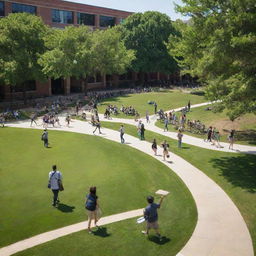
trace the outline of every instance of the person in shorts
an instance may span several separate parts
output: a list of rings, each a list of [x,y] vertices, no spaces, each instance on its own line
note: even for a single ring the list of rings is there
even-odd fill
[[[90,187],[90,192],[87,196],[86,194],[85,208],[87,209],[88,219],[88,232],[91,233],[92,233],[91,226],[91,222],[94,218],[95,226],[98,227],[97,224],[98,219],[97,216],[97,210],[99,209],[99,205],[98,198],[96,194],[96,187]]]
[[[150,204],[144,209],[144,217],[146,221],[146,230],[141,232],[144,233],[142,234],[148,235],[150,229],[154,229],[161,242],[162,238],[159,231],[158,216],[158,209],[160,208],[164,197],[162,195],[159,203],[154,203],[154,197],[150,196],[148,196],[147,198],[147,202]]]

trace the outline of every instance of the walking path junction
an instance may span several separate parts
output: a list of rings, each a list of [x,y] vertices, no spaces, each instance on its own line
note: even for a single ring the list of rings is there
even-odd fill
[[[170,161],[163,161],[161,156],[154,156],[152,153],[151,144],[145,141],[141,141],[133,136],[125,135],[126,146],[130,146],[148,154],[164,164],[177,174],[184,182],[190,191],[196,203],[198,214],[198,219],[196,227],[191,237],[187,243],[177,255],[178,256],[254,256],[253,250],[252,241],[248,230],[243,218],[234,203],[222,189],[212,180],[201,171],[177,155],[170,153]],[[39,235],[27,239],[22,246],[19,246],[19,242],[0,249],[0,255],[11,255],[15,247],[15,252],[20,251],[57,238],[81,230],[80,224],[76,224],[70,230],[70,226],[61,228],[57,233],[53,231],[42,234],[46,236],[46,240],[38,240]],[[51,143],[51,130],[64,131],[93,135],[94,128],[87,122],[73,120],[70,127],[52,128],[49,129],[49,140]],[[120,143],[120,133],[117,131],[103,128],[100,137]],[[9,127],[30,128],[30,121],[21,121],[16,123],[8,124]],[[154,132],[159,132],[155,127],[148,125],[148,130],[150,126]],[[60,122],[64,124],[65,118],[60,116]],[[132,217],[140,215],[141,210],[135,214],[129,217]],[[86,229],[84,223],[82,228]],[[37,126],[36,129],[43,129]],[[130,213],[128,211],[127,219]],[[185,142],[189,141],[188,137]],[[120,219],[116,219],[118,222]]]

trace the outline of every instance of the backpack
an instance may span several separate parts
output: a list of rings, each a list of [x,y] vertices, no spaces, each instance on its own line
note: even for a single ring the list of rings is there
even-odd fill
[[[87,199],[85,204],[85,208],[88,210],[93,211],[96,209],[96,202],[97,198],[95,196],[89,195],[88,194]]]

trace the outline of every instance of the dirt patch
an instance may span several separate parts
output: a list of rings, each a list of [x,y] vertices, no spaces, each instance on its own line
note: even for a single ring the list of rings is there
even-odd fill
[[[246,141],[250,144],[255,145],[256,143],[256,129],[241,129],[246,125],[256,124],[256,118],[241,117],[236,120],[232,122],[228,119],[223,119],[213,122],[210,123],[210,126],[216,127],[219,131],[222,136],[226,136],[229,134],[230,130],[234,129],[236,131],[235,134],[235,139],[239,141]]]

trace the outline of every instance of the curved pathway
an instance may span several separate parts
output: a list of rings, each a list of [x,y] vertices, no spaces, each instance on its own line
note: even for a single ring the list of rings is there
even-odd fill
[[[210,142],[206,142],[200,138],[199,138],[185,134],[183,134],[182,142],[188,144],[199,147],[207,149],[219,151],[223,152],[240,153],[252,154],[256,154],[256,146],[242,145],[238,144],[234,144],[234,150],[231,150],[227,147],[229,147],[229,143],[222,142],[220,143],[222,147],[223,148],[218,148],[214,146],[212,146]],[[175,132],[164,132],[162,128],[157,127],[155,124],[157,120],[157,116],[155,115],[151,115],[150,118],[150,122],[149,124],[147,123],[145,118],[141,118],[141,119],[145,126],[145,129],[171,138],[177,140],[177,133]],[[103,121],[112,122],[116,122],[120,123],[133,125],[137,126],[138,122],[135,122],[134,119],[115,118],[109,119],[105,119],[103,114],[99,114],[100,119]],[[211,102],[206,102],[204,103],[196,104],[191,106],[191,108],[194,108],[211,104]],[[169,112],[174,110],[176,112],[181,110],[183,108],[179,108],[167,111],[164,112]]]
[[[125,139],[130,146],[150,155],[156,159],[162,162],[176,173],[183,181],[187,186],[191,193],[196,203],[198,214],[198,221],[195,229],[190,239],[182,250],[177,255],[182,256],[253,256],[253,248],[250,235],[246,225],[239,211],[233,202],[227,195],[218,185],[202,172],[180,157],[170,152],[170,158],[172,162],[163,162],[161,157],[152,155],[151,144],[145,141],[141,141],[132,136],[125,135]],[[93,127],[86,122],[76,120],[71,123],[72,127],[53,128],[54,130],[74,132],[92,135]],[[103,129],[103,133],[101,137],[115,141],[120,142],[119,132],[108,129]],[[14,127],[29,128],[30,122],[26,121],[8,125]],[[51,133],[49,130],[49,137],[51,142]],[[36,239],[37,236],[29,239]],[[65,122],[63,117],[61,121]],[[32,247],[28,245],[27,248]],[[53,236],[51,239],[55,239]],[[5,247],[0,250],[4,250]]]

